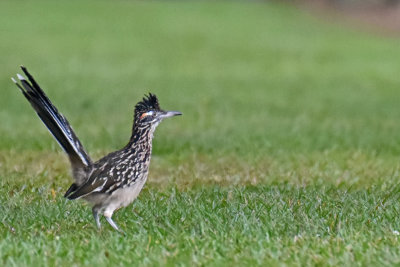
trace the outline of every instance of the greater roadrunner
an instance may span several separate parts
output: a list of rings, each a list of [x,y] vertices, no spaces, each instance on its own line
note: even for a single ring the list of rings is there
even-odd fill
[[[157,126],[163,119],[182,114],[176,111],[165,111],[160,108],[157,97],[151,93],[135,106],[132,134],[128,144],[123,148],[107,155],[96,162],[93,162],[83,147],[67,120],[54,106],[24,66],[20,66],[28,79],[27,81],[22,75],[17,74],[20,84],[13,78],[12,79],[33,107],[40,118],[68,156],[71,164],[73,177],[75,181],[69,188],[64,196],[69,199],[84,199],[93,205],[92,211],[97,227],[101,228],[99,214],[103,214],[108,222],[116,230],[120,230],[112,219],[114,211],[133,202],[138,195],[147,179],[151,155],[153,134]]]

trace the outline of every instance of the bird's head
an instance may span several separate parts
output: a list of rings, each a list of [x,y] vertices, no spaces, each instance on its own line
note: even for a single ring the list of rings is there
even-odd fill
[[[179,115],[182,115],[182,113],[177,111],[165,111],[160,108],[158,100],[156,95],[149,93],[149,95],[144,97],[142,101],[138,102],[135,107],[135,113],[134,117],[135,121],[135,125],[138,127],[148,127],[150,126],[155,128],[163,119]]]

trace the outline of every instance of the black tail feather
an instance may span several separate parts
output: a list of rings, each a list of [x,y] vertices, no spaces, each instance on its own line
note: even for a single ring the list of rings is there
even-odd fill
[[[32,76],[25,67],[21,66],[21,68],[28,78],[28,81],[20,74],[16,75],[21,83],[20,85],[15,79],[12,79],[33,107],[40,118],[63,149],[68,155],[70,159],[74,173],[79,171],[81,169],[92,164],[93,163],[77,137],[66,118],[56,109]]]

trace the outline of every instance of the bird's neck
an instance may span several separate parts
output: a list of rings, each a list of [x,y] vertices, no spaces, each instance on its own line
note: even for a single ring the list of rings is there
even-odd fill
[[[144,151],[148,151],[151,153],[152,146],[152,142],[154,130],[152,127],[146,127],[134,126],[130,140],[127,146],[127,148],[129,148],[133,149],[137,151],[139,150]]]

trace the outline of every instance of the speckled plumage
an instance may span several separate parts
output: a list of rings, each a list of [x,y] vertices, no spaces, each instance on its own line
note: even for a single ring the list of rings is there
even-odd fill
[[[82,198],[93,204],[93,213],[97,226],[100,227],[99,214],[103,214],[114,229],[120,230],[111,218],[115,210],[128,205],[133,202],[140,192],[147,179],[151,155],[153,135],[157,125],[165,118],[182,114],[178,111],[163,111],[160,107],[157,97],[151,93],[135,106],[134,121],[131,138],[125,147],[109,154],[93,163],[66,119],[52,104],[39,86],[25,68],[21,67],[29,81],[22,76],[18,74],[18,78],[22,85],[13,80],[31,104],[40,118],[67,154],[71,163],[73,176],[75,181],[64,195],[69,199],[77,199]]]

